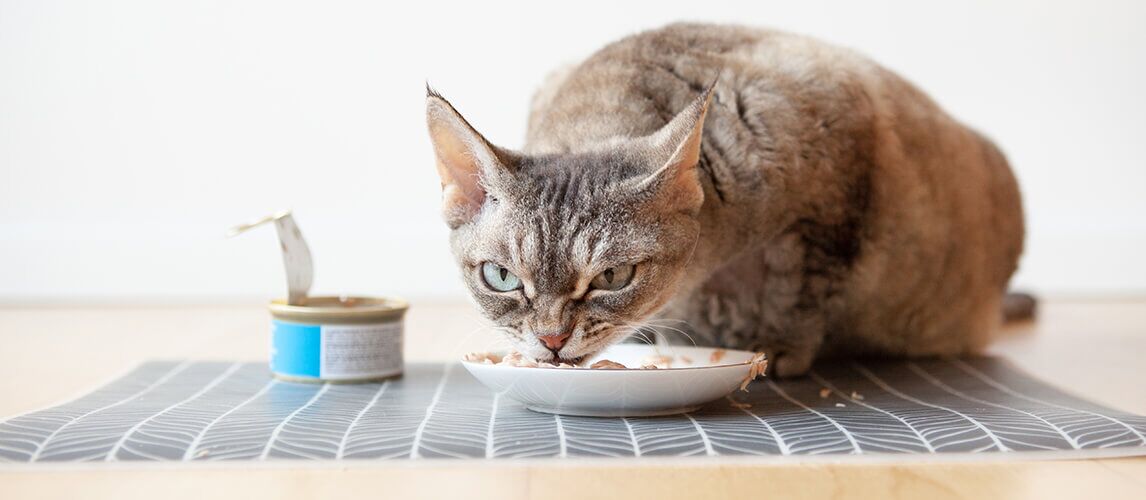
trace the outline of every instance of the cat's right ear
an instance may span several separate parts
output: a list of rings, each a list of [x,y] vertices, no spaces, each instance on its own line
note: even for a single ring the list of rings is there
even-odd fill
[[[698,166],[700,159],[705,118],[717,84],[713,82],[707,89],[667,124],[648,138],[652,144],[651,160],[657,169],[639,184],[638,189],[655,191],[658,198],[674,209],[695,215],[700,209],[704,200],[704,191],[699,178]]]
[[[435,153],[437,169],[441,180],[443,217],[452,230],[474,219],[487,198],[487,190],[496,184],[499,178],[512,173],[512,156],[509,152],[492,145],[465,120],[448,101],[427,86],[426,114],[429,132]]]

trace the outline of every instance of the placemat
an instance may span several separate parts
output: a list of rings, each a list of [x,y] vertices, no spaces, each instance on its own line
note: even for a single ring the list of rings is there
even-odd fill
[[[1086,456],[1081,450],[1103,450],[1112,455],[1146,455],[1146,419],[1074,397],[1022,373],[998,358],[972,358],[905,362],[845,362],[820,365],[806,378],[776,382],[762,380],[693,414],[651,418],[601,418],[560,416],[536,413],[479,385],[459,364],[411,364],[401,379],[362,385],[298,384],[272,380],[264,363],[190,362],[146,362],[121,378],[69,403],[4,420],[0,425],[0,460],[11,462],[290,460],[473,459],[729,455],[911,454],[1042,452],[1044,457]]]

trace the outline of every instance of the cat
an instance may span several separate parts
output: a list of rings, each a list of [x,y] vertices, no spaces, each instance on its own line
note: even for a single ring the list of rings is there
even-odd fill
[[[427,120],[443,191],[442,211],[462,278],[479,307],[519,352],[540,361],[579,363],[649,324],[685,331],[699,344],[767,352],[774,376],[799,376],[820,357],[874,355],[910,357],[959,354],[982,350],[1001,321],[1001,304],[1023,248],[1024,222],[1018,185],[1003,154],[986,138],[951,118],[922,92],[896,74],[851,51],[799,35],[740,26],[677,23],[624,38],[549,78],[533,99],[524,149],[516,151],[492,145],[439,94],[427,88]]]

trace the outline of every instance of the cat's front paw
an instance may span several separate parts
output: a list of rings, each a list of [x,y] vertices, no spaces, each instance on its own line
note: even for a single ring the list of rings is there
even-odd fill
[[[768,367],[768,376],[779,378],[791,378],[804,376],[810,370],[816,354],[814,349],[798,349],[769,350],[765,350],[769,360]]]

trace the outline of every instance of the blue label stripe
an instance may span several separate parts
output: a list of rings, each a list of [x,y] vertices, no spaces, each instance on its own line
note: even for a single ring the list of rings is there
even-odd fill
[[[272,337],[271,370],[276,373],[295,376],[314,377],[319,377],[321,369],[321,326],[292,323],[276,320],[272,320]]]

